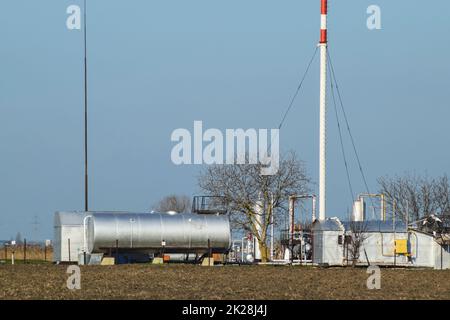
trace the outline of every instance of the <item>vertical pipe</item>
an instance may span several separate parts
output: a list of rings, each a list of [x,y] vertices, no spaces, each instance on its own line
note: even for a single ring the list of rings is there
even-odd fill
[[[320,50],[320,123],[319,164],[319,220],[324,221],[326,218],[326,116],[327,110],[326,101],[327,67],[327,0],[321,0],[321,21],[320,44],[319,42]]]
[[[25,237],[24,239],[23,254],[23,261],[25,265],[26,263],[26,256],[27,242]]]
[[[242,238],[241,243],[241,262],[244,262],[244,239],[246,238]]]
[[[270,203],[270,209],[271,217],[270,221],[271,225],[271,231],[270,248],[270,261],[273,261],[274,259],[274,210],[273,206],[274,202],[273,195],[271,192]]]
[[[347,239],[345,235],[344,236],[344,240],[346,243],[346,255],[347,267],[349,264],[349,253],[348,246],[349,244]]]
[[[394,266],[396,266],[396,258],[397,254],[396,247],[396,217],[395,208],[394,210],[393,223],[394,239]]]
[[[46,263],[47,259],[47,246],[48,245],[44,244],[44,260]]]
[[[295,197],[291,196],[289,199],[289,226],[290,240],[293,240],[293,236],[295,228],[295,220],[294,215],[295,207],[294,209],[295,203]]]
[[[84,151],[85,173],[85,211],[88,211],[88,137],[88,110],[87,112],[88,106],[88,96],[87,73],[87,20],[86,22],[87,17],[87,13],[86,0],[84,0],[84,59]]]
[[[211,257],[211,247],[210,240],[208,237],[208,257]]]
[[[272,212],[271,219],[271,240],[270,247],[270,260],[273,261],[274,259],[274,220],[273,211],[270,212]],[[270,209],[273,210],[273,209],[274,208]]]
[[[396,242],[394,239],[394,266],[396,266],[396,258],[397,254],[396,249]]]
[[[257,251],[256,247],[257,243],[256,245],[256,237],[253,237],[253,252],[254,262],[256,259],[256,249]]]
[[[4,252],[5,262],[6,264],[7,256],[7,246],[8,245],[4,244]]]
[[[211,255],[212,257],[211,243],[209,237],[208,240],[208,266],[211,266],[211,257],[212,259]]]
[[[312,221],[313,223],[316,219],[316,197],[314,194],[312,197]]]
[[[300,245],[300,251],[299,249],[300,254],[299,256],[300,260],[300,264],[302,267],[302,253],[303,245],[302,247],[303,239],[303,231],[301,232]]]
[[[294,238],[295,222],[294,217],[295,207],[294,209],[295,201],[295,197],[290,195],[289,200],[289,234],[288,232],[289,240],[289,246],[290,260],[292,264],[293,258],[293,246]]]
[[[116,239],[116,243],[115,246],[116,244],[115,257],[115,264],[118,264],[119,256],[119,241],[120,240]]]
[[[394,234],[394,266],[396,266],[396,260],[397,254],[396,247],[397,249],[396,240],[396,217],[395,208],[394,210],[393,222]]]
[[[131,237],[130,235],[130,248],[133,248],[133,224],[134,220],[132,219],[130,219]]]
[[[70,263],[71,261],[71,253],[70,242],[70,238],[68,238],[68,257]]]
[[[305,265],[309,264],[308,263],[308,257],[306,255],[306,243],[303,247],[303,256],[305,260]]]
[[[83,251],[87,252],[88,251],[87,238],[87,227],[86,223],[88,219],[92,218],[92,215],[88,215],[84,217],[83,222]]]

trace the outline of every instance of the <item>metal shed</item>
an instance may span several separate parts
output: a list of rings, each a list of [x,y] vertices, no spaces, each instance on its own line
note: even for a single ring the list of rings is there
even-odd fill
[[[381,221],[377,220],[356,222],[346,221],[341,222],[337,217],[322,221],[316,220],[313,225],[313,263],[334,266],[340,266],[352,263],[351,251],[348,246],[350,237],[359,232],[364,234],[362,244],[357,255],[357,265],[401,266],[416,267],[426,267],[438,269],[450,269],[450,245],[445,243],[440,244],[432,234],[425,233],[409,228],[404,222]]]
[[[79,253],[82,251],[83,245],[83,220],[85,216],[85,212],[56,212],[54,216],[54,243],[53,262],[77,262]]]
[[[391,221],[387,221],[373,220],[375,221],[353,222],[345,222],[346,235],[351,236],[354,230],[363,231],[365,238],[360,248],[358,256],[359,256],[358,263],[363,264],[388,265],[406,266],[410,265],[410,258],[408,245],[408,228],[406,224],[400,221],[394,223]],[[348,244],[344,243],[344,263],[349,264],[348,249]]]
[[[313,253],[312,257],[313,263],[318,264],[338,265],[342,265],[343,251],[342,245],[340,243],[345,231],[345,228],[338,218],[332,218],[324,221],[316,220],[313,225],[312,232],[313,230]]]

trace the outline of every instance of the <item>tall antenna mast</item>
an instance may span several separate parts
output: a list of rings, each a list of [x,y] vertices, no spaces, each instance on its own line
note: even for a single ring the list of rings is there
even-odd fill
[[[326,220],[326,114],[327,110],[326,101],[327,67],[327,18],[328,0],[321,0],[321,26],[320,41],[319,45],[320,49],[320,143],[319,186],[319,220]]]
[[[85,211],[88,211],[88,114],[87,110],[88,106],[88,98],[87,93],[88,95],[87,78],[87,31],[86,24],[87,26],[86,17],[86,12],[87,8],[86,4],[86,0],[84,0],[84,19],[83,17],[84,25],[84,151],[85,173]]]

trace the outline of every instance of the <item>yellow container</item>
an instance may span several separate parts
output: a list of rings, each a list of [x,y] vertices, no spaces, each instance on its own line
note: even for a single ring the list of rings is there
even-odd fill
[[[202,266],[214,266],[214,258],[204,258],[202,262]]]
[[[104,257],[101,262],[101,265],[114,265],[115,263],[115,258],[113,257]]]
[[[159,257],[157,257],[153,259],[152,264],[163,264],[164,262],[163,258]]]
[[[395,246],[397,255],[398,254],[408,254],[408,246],[407,239],[399,239],[395,241]]]

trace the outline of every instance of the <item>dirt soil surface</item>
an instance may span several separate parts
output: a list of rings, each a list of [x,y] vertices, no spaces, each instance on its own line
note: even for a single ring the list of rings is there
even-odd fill
[[[381,269],[381,290],[368,290],[366,285],[369,275],[364,268],[333,268],[327,269],[293,266],[224,266],[206,267],[190,265],[144,265],[94,266],[81,266],[81,290],[71,290],[67,289],[67,266],[45,265],[0,265],[0,299],[183,299],[284,299],[450,299],[450,270],[441,271],[408,269]]]

